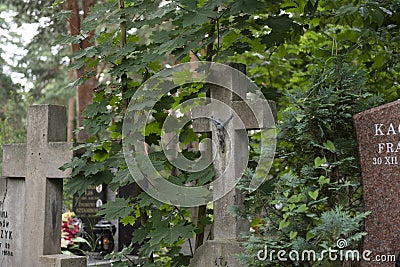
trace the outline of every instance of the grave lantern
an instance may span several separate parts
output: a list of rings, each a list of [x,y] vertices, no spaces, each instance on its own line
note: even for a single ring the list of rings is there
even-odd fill
[[[115,234],[116,230],[116,226],[112,224],[108,221],[100,220],[99,222],[95,224],[93,228],[93,232],[95,237],[95,240],[97,240],[96,252],[99,252],[103,254],[107,254],[113,251],[114,247],[114,239],[113,235]]]

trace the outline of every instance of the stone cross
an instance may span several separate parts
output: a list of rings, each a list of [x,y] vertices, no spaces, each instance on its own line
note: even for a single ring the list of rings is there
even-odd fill
[[[370,260],[366,259],[361,262],[361,266],[395,266],[394,260],[400,252],[400,209],[399,205],[400,199],[400,185],[399,181],[400,167],[400,100],[394,102],[364,111],[353,116],[356,129],[362,177],[363,199],[364,209],[372,213],[365,219],[365,231],[368,232],[363,241],[363,245],[362,249]],[[379,259],[387,259],[383,261]],[[376,263],[379,260],[382,262]]]
[[[8,240],[2,240],[0,247],[0,266],[16,267],[21,266],[86,266],[86,258],[62,255],[60,246],[61,230],[63,179],[68,177],[70,173],[59,170],[60,166],[71,161],[73,155],[70,144],[66,142],[66,112],[64,107],[51,105],[38,105],[29,107],[28,111],[27,134],[27,144],[5,145],[3,149],[3,167],[2,174],[5,178],[2,183],[5,188],[1,205],[2,215],[8,230],[13,236],[9,236]],[[18,209],[14,210],[16,204]]]
[[[227,87],[231,86],[234,92],[216,85],[210,85],[210,93],[211,103],[205,106],[192,109],[193,118],[197,117],[192,124],[195,132],[212,132],[212,139],[218,141],[212,152],[214,160],[213,162],[216,174],[215,183],[213,187],[214,195],[226,190],[226,185],[234,189],[214,202],[213,241],[208,241],[199,248],[191,263],[190,267],[205,266],[222,266],[237,267],[241,266],[232,255],[241,252],[238,241],[242,232],[246,232],[250,229],[248,222],[234,217],[228,212],[229,207],[234,205],[243,206],[243,197],[238,190],[231,186],[237,182],[237,177],[241,177],[241,172],[246,168],[248,161],[248,137],[247,130],[269,128],[275,124],[274,119],[267,110],[268,105],[274,106],[273,102],[258,99],[246,103],[239,99],[246,99],[248,92],[246,86],[247,82],[239,72],[232,69],[223,73],[217,73],[223,80]],[[245,73],[247,67],[243,64],[229,63],[231,67]],[[219,123],[223,124],[222,132]],[[201,116],[210,119],[197,118]],[[224,137],[222,143],[220,137]]]

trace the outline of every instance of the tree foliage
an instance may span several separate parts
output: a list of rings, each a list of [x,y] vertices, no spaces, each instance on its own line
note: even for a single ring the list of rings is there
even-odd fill
[[[280,129],[277,155],[275,164],[278,169],[273,179],[265,185],[262,191],[248,195],[246,204],[251,210],[252,225],[255,231],[244,245],[252,252],[247,255],[254,255],[266,245],[269,250],[294,250],[300,253],[312,250],[316,252],[318,261],[307,259],[292,259],[283,263],[274,256],[271,261],[268,255],[268,266],[318,266],[322,264],[329,266],[341,266],[340,261],[334,262],[331,258],[322,256],[323,251],[329,248],[338,249],[337,241],[344,238],[347,243],[346,249],[359,249],[361,239],[366,233],[362,232],[364,219],[369,214],[362,211],[362,202],[360,172],[358,165],[357,146],[352,118],[353,115],[377,104],[381,101],[370,93],[365,84],[365,74],[350,64],[335,58],[334,63],[329,63],[315,74],[306,91],[298,91],[288,96],[292,105],[282,112],[283,120]],[[250,256],[243,255],[241,259],[249,266],[265,266],[266,262]]]
[[[72,69],[87,66],[88,73],[74,84],[78,85],[95,74],[93,67],[104,70],[103,76],[106,83],[99,86],[96,90],[92,105],[88,106],[82,115],[87,118],[83,124],[84,128],[92,137],[83,146],[85,153],[65,167],[73,167],[73,178],[69,186],[82,194],[86,186],[91,183],[97,184],[106,182],[116,191],[118,187],[134,182],[127,169],[121,150],[121,137],[122,119],[125,113],[129,99],[141,84],[167,64],[190,61],[190,53],[200,60],[227,61],[230,56],[255,49],[260,52],[264,49],[279,45],[291,36],[300,36],[302,29],[288,14],[281,14],[279,1],[262,2],[255,0],[252,6],[244,1],[171,1],[163,3],[159,1],[126,1],[123,5],[115,0],[95,6],[82,24],[82,36],[67,36],[63,39],[67,42],[77,42],[91,31],[95,30],[94,40],[96,45],[74,53]],[[142,226],[136,233],[132,241],[142,243],[139,254],[150,259],[149,266],[178,266],[187,265],[190,255],[184,255],[179,251],[184,239],[192,236],[196,229],[187,210],[160,203],[142,193],[127,199],[119,199],[105,206],[101,213],[108,218],[118,218],[127,223],[132,223],[136,220],[141,220]],[[159,152],[161,128],[167,115],[166,111],[186,100],[204,94],[204,87],[189,86],[175,89],[170,94],[161,98],[154,111],[155,120],[146,127],[146,141],[150,146],[150,157],[154,165],[171,172],[170,181],[180,184],[190,182],[205,183],[213,179],[213,171],[203,175],[193,176],[181,170],[175,170],[162,153]],[[183,132],[188,140],[181,140],[185,143],[197,140],[197,135],[190,133],[190,127],[186,127]],[[186,147],[183,153],[190,158],[197,158],[199,154]],[[268,30],[263,30],[264,25],[268,25]],[[207,217],[203,219],[205,223],[209,221]]]
[[[9,60],[9,56],[5,48],[11,44],[15,46],[21,45],[19,40],[20,36],[17,32],[9,31],[11,23],[4,14],[7,10],[3,4],[0,4],[0,30],[2,37],[0,41],[0,120],[0,144],[5,144],[22,142],[25,136],[26,128],[25,123],[27,104],[29,100],[29,95],[25,93],[20,85],[14,83],[11,77],[12,64]],[[2,149],[0,152],[0,158],[2,158]]]
[[[10,68],[13,73],[18,73],[27,84],[20,84],[23,89],[29,92],[33,102],[37,103],[50,102],[54,104],[66,104],[66,100],[74,94],[74,90],[68,90],[67,86],[70,82],[67,67],[69,63],[69,47],[60,45],[55,41],[59,35],[68,33],[65,21],[55,20],[52,19],[53,14],[64,6],[52,0],[38,1],[18,1],[3,1],[6,8],[5,12],[18,31],[23,31],[24,26],[30,25],[27,28],[34,37],[30,40],[25,40],[22,38],[23,32],[17,32],[21,41],[17,45],[22,52],[22,55],[15,55],[14,61]],[[6,41],[9,44],[11,40]]]
[[[94,7],[83,23],[81,35],[63,37],[65,43],[78,42],[94,30],[95,45],[74,53],[72,69],[87,66],[87,73],[73,85],[78,85],[100,71],[104,81],[96,90],[93,102],[84,112],[84,128],[92,136],[84,146],[85,152],[81,158],[76,158],[68,167],[74,167],[71,188],[82,193],[86,185],[106,182],[114,189],[134,181],[127,170],[121,151],[121,128],[128,101],[140,85],[155,73],[167,66],[179,62],[187,62],[191,59],[225,62],[231,60],[247,63],[250,77],[259,85],[266,96],[275,100],[283,111],[278,116],[282,124],[280,153],[275,165],[279,171],[271,182],[265,184],[265,196],[248,196],[266,206],[283,203],[283,211],[263,214],[274,217],[261,227],[265,233],[274,230],[275,241],[254,234],[249,240],[250,251],[259,240],[283,247],[329,247],[341,235],[356,243],[362,237],[361,224],[365,214],[360,212],[359,174],[354,153],[355,142],[351,124],[351,115],[370,105],[368,91],[390,100],[397,97],[396,79],[394,73],[398,73],[398,2],[346,1],[292,1],[288,0],[262,1],[175,1],[108,1]],[[139,254],[149,258],[148,266],[185,266],[190,256],[183,256],[179,249],[184,239],[197,231],[187,211],[161,203],[143,193],[126,199],[118,199],[105,207],[101,213],[109,218],[119,218],[128,224],[140,219],[142,224],[132,241],[143,243]],[[149,153],[154,165],[172,173],[173,168],[159,151],[161,127],[167,115],[166,111],[187,99],[204,93],[204,88],[179,88],[159,100],[154,111],[155,120],[147,126],[146,141],[150,146]],[[190,175],[180,171],[169,180],[182,184],[190,180]],[[349,223],[326,232],[328,225],[343,220]],[[255,219],[257,204],[244,215]],[[342,62],[330,63],[338,54],[348,59]],[[321,80],[309,81],[318,69]],[[197,156],[186,147],[188,155]],[[365,75],[367,90],[362,87]],[[195,141],[197,135],[189,135]]]

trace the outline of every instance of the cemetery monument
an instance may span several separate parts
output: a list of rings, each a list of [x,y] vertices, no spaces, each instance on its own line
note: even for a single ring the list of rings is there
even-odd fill
[[[365,231],[369,233],[364,239],[362,250],[364,251],[369,250],[373,253],[368,257],[373,260],[377,256],[382,257],[397,256],[400,251],[400,224],[398,219],[400,211],[399,205],[400,199],[400,184],[398,180],[400,172],[400,115],[400,100],[353,115],[354,121],[356,128],[362,177],[364,209],[372,212],[365,220]],[[394,262],[388,262],[362,261],[361,266],[394,266]]]
[[[59,267],[86,266],[86,257],[70,256],[61,254],[61,224],[63,179],[68,177],[70,173],[59,170],[60,166],[72,160],[72,154],[71,145],[66,142],[66,112],[64,107],[51,105],[35,105],[28,108],[27,144],[6,145],[3,149],[3,164],[2,177],[0,181],[0,206],[1,230],[4,234],[0,236],[0,267],[13,267],[50,266]]]
[[[225,187],[235,183],[234,177],[240,177],[243,170],[247,167],[248,153],[248,135],[247,130],[273,128],[275,127],[275,120],[268,110],[270,105],[274,109],[274,102],[259,99],[255,99],[246,103],[242,100],[249,97],[245,75],[239,75],[246,72],[246,66],[242,64],[230,63],[228,71],[224,69],[210,75],[217,75],[227,82],[226,87],[232,87],[232,91],[216,85],[210,85],[210,93],[211,103],[206,106],[196,108],[192,110],[193,117],[204,117],[212,119],[194,119],[193,124],[194,132],[212,132],[212,139],[218,140],[219,147],[212,151],[214,160],[213,162],[216,173],[214,189],[214,194],[225,191]],[[241,233],[249,231],[249,224],[246,220],[236,218],[228,212],[229,207],[236,205],[240,207],[243,203],[243,197],[238,189],[233,189],[227,194],[214,202],[213,240],[209,240],[197,250],[191,262],[190,267],[220,266],[238,267],[242,265],[233,256],[242,252],[239,243]],[[219,123],[223,124],[225,135],[222,135]],[[226,110],[226,106],[231,107]]]

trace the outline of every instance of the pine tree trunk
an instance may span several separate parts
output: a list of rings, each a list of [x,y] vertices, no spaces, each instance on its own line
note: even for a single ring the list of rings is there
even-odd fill
[[[92,100],[93,96],[93,90],[95,87],[97,82],[95,77],[92,77],[83,84],[77,87],[76,92],[76,105],[77,117],[76,124],[77,128],[81,127],[82,125],[83,118],[81,117],[81,113]],[[79,15],[79,7],[78,0],[66,0],[66,9],[71,11],[71,15],[68,26],[70,34],[73,36],[79,35],[81,28],[81,19]],[[71,52],[73,53],[81,49],[84,49],[93,45],[90,39],[94,36],[94,32],[90,32],[88,37],[78,44],[71,44]],[[82,0],[82,5],[84,13],[83,17],[85,18],[88,14],[90,7],[94,6],[94,1],[90,0]],[[88,134],[84,131],[80,131],[76,138],[77,142],[82,142],[88,138]],[[85,67],[80,68],[75,71],[76,79],[80,78],[84,75],[85,71]],[[68,121],[73,121],[73,119],[69,117]]]
[[[67,141],[69,142],[73,141],[74,137],[73,135],[74,125],[75,112],[74,111],[75,98],[74,97],[70,97],[68,101],[68,114],[67,133]]]

